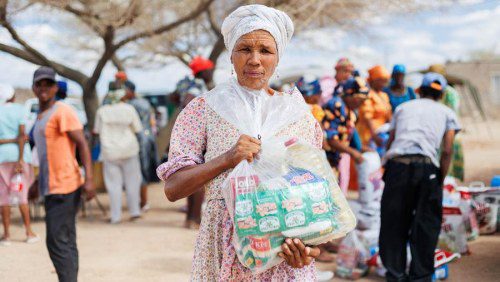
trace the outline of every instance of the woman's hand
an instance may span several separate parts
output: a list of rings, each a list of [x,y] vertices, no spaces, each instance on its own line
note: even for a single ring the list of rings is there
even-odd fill
[[[239,139],[235,145],[231,149],[225,153],[225,160],[229,168],[233,168],[237,166],[241,161],[246,160],[251,163],[257,155],[261,148],[261,141],[255,138],[251,137],[247,135],[241,135]]]
[[[15,166],[15,172],[18,173],[23,173],[24,165],[24,159],[23,161],[22,159],[18,161]]]
[[[373,139],[377,146],[380,147],[383,145],[384,141],[378,134],[377,134],[373,136]]]
[[[357,164],[363,163],[364,159],[361,152],[357,151],[358,150],[353,150],[352,154],[351,155],[356,163]]]
[[[318,257],[320,253],[320,249],[317,247],[306,247],[300,239],[293,239],[287,238],[281,246],[282,251],[278,255],[286,261],[291,267],[296,268],[302,268],[310,264],[314,259]]]

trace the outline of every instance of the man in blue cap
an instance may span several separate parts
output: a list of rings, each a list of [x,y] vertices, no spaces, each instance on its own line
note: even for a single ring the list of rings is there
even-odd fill
[[[390,281],[430,281],[434,270],[434,252],[437,244],[441,226],[442,214],[442,188],[443,180],[447,173],[453,153],[453,140],[461,128],[456,115],[453,111],[439,102],[447,85],[447,81],[442,75],[435,73],[427,73],[424,77],[419,92],[422,99],[412,100],[401,105],[395,110],[391,124],[390,137],[388,143],[384,177],[385,187],[382,198],[381,207],[381,226],[379,242],[380,254],[383,263],[387,270],[386,279]],[[409,277],[406,273],[406,247],[409,242],[412,259],[410,266]],[[438,160],[438,152],[441,148],[441,154]]]
[[[399,105],[403,103],[417,98],[413,88],[405,85],[404,80],[406,73],[406,69],[405,65],[399,64],[394,65],[391,77],[390,85],[383,90],[388,94],[392,110],[393,113]]]

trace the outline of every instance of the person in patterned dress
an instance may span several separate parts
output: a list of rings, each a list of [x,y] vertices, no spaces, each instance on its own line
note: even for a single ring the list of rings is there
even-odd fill
[[[295,90],[289,93],[282,93],[272,90],[269,86],[269,81],[293,33],[293,22],[284,12],[261,5],[241,6],[225,19],[221,30],[237,77],[225,83],[217,85],[213,90],[192,100],[178,117],[172,135],[168,161],[158,167],[157,174],[165,183],[165,194],[170,201],[175,201],[188,196],[205,186],[206,207],[203,212],[199,233],[196,242],[191,277],[193,281],[316,281],[316,270],[313,259],[319,255],[319,248],[306,246],[300,240],[293,238],[285,239],[280,255],[285,261],[263,272],[255,274],[239,262],[232,241],[233,224],[223,197],[221,188],[231,169],[244,160],[252,162],[260,150],[260,142],[257,138],[241,134],[231,120],[226,120],[215,110],[218,105],[212,103],[214,98],[222,94],[229,94],[244,99],[264,99],[270,95],[288,95],[304,104],[300,93]],[[292,123],[282,127],[275,135],[279,137],[295,136],[318,148],[322,146],[323,134],[320,126],[310,112],[304,112],[304,115]],[[235,92],[231,93],[220,91],[229,89]]]
[[[339,177],[339,185],[344,193],[347,193],[349,178],[349,168],[350,158],[352,157],[356,163],[361,163],[363,159],[360,151],[350,146],[351,141],[355,132],[356,115],[355,112],[368,97],[369,89],[364,80],[359,77],[354,78],[350,78],[344,83],[342,92],[335,96],[324,105],[325,115],[323,122],[323,126],[330,150],[327,150],[327,158]]]

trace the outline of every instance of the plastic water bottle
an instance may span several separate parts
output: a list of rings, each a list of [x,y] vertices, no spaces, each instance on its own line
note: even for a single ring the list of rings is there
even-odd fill
[[[21,193],[23,189],[22,176],[19,172],[12,177],[12,178],[10,182],[10,190],[9,199],[10,205],[15,206],[19,205],[19,203],[21,199]]]

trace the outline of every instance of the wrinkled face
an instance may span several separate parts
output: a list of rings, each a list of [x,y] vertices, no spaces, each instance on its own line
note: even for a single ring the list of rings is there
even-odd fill
[[[41,103],[45,103],[53,99],[57,93],[58,89],[56,82],[47,79],[43,79],[33,84],[32,89],[35,95],[39,100]]]
[[[370,79],[369,85],[370,83],[371,88],[377,91],[381,91],[388,83],[390,81],[386,78],[379,78],[371,80]]]
[[[237,77],[239,84],[250,89],[258,90],[268,88],[269,80],[275,70],[278,63],[278,53],[276,43],[273,37],[267,31],[257,30],[242,36],[236,43],[232,53],[231,58]]]
[[[335,75],[335,79],[337,82],[338,83],[342,83],[348,79],[349,79],[351,75],[351,71],[347,68],[340,67],[342,68],[337,69]]]

